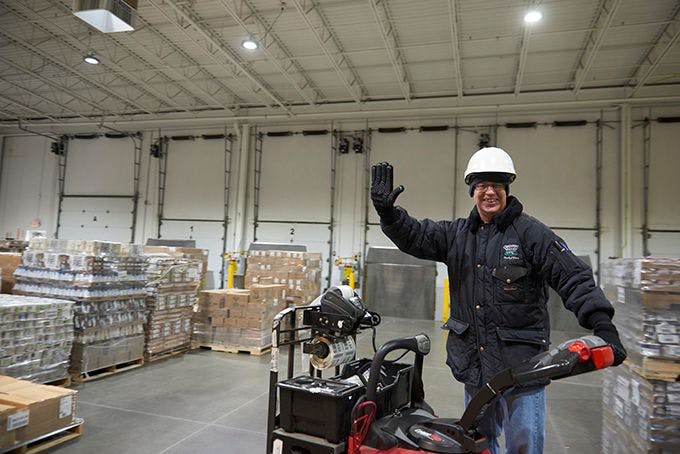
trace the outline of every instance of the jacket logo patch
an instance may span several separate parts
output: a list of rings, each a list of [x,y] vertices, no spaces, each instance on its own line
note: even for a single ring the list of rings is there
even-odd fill
[[[508,244],[503,246],[504,253],[503,254],[503,258],[506,260],[519,260],[519,245],[517,244]]]

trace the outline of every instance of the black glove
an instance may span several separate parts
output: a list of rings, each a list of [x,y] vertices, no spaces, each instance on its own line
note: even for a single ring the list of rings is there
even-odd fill
[[[397,197],[405,190],[402,184],[393,190],[393,167],[386,162],[383,162],[372,166],[371,198],[377,213],[383,221],[388,224],[392,223],[396,219],[397,213],[394,204]]]
[[[611,346],[614,354],[614,359],[613,366],[617,366],[623,362],[627,357],[627,353],[619,337],[618,332],[608,315],[601,316],[599,313],[591,316],[593,330],[593,334],[601,338]]]

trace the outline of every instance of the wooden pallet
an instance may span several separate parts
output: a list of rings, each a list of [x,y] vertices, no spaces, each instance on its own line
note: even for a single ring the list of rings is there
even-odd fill
[[[268,345],[261,347],[252,347],[236,346],[232,346],[213,344],[197,344],[192,346],[195,348],[204,349],[223,352],[230,353],[245,353],[257,356],[260,356],[269,353],[272,345]]]
[[[649,380],[674,381],[680,381],[680,362],[670,360],[666,360],[644,357],[641,365],[630,363],[629,364],[634,371],[639,375]]]
[[[64,377],[63,378],[50,381],[43,383],[43,384],[55,386],[63,387],[67,388],[71,386],[71,375]]]
[[[78,373],[72,373],[72,380],[77,383],[83,383],[103,378],[112,375],[131,370],[143,366],[144,362],[144,358],[140,358],[131,361],[114,365],[91,371]]]
[[[78,438],[82,435],[84,422],[82,418],[77,418],[75,424],[38,438],[24,443],[20,446],[15,447],[7,451],[3,451],[3,453],[14,454],[35,454],[50,450],[65,443]]]
[[[144,357],[145,362],[154,362],[160,360],[166,359],[174,356],[181,355],[187,352],[191,349],[191,345],[185,343],[184,345],[176,347],[172,349],[168,350],[162,352],[152,353],[145,352]]]

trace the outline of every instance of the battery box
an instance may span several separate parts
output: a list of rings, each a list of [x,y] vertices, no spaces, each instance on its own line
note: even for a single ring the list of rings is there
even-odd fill
[[[337,443],[347,439],[352,425],[351,412],[359,397],[365,394],[365,385],[370,359],[361,359],[352,362],[345,366],[339,376],[327,379],[301,376],[279,382],[280,404],[280,427],[288,432],[299,433],[320,437],[332,443]],[[384,362],[376,396],[377,412],[376,417],[381,417],[409,404],[413,366],[408,364]]]

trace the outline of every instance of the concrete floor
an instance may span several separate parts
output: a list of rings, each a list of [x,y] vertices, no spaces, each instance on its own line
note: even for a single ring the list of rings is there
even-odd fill
[[[78,415],[85,420],[84,436],[53,451],[60,453],[160,453],[245,454],[265,452],[266,425],[270,355],[230,354],[205,350],[195,350],[187,354],[152,363],[143,367],[78,386]],[[554,382],[548,388],[548,408],[545,453],[575,453],[600,452],[601,439],[601,374],[596,372]],[[440,330],[440,322],[391,318],[385,317],[378,329],[378,344],[391,339],[421,332],[428,334],[432,341],[432,350],[425,360],[424,376],[426,399],[440,416],[459,417],[463,410],[463,386],[455,382],[445,362],[445,332]],[[368,331],[358,335],[358,357],[372,356],[371,335]],[[580,334],[559,331],[552,334],[554,344]],[[280,365],[285,374],[286,360],[282,356]]]

